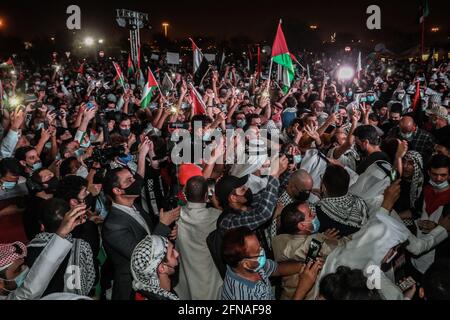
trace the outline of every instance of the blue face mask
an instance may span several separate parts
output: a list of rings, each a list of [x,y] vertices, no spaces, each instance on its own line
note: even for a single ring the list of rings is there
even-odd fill
[[[86,143],[80,144],[80,147],[83,148],[89,148],[91,144],[91,142],[89,141]]]
[[[25,281],[26,278],[29,272],[29,268],[27,267],[25,267],[21,273],[15,278],[15,281],[17,288],[21,287]]]
[[[33,163],[32,170],[33,172],[38,170],[42,168],[43,164],[42,166],[42,162],[38,162],[34,164]]]
[[[204,142],[208,142],[211,141],[211,134],[208,132],[204,134],[202,138],[202,139]]]
[[[17,182],[6,182],[8,181],[4,182],[3,181],[2,185],[5,190],[10,190],[14,189],[17,185]]]
[[[79,149],[75,151],[75,155],[78,159],[79,158],[84,155],[84,151],[81,149]]]
[[[438,184],[435,182],[431,180],[430,179],[429,183],[434,189],[441,190],[445,189],[449,187],[449,182],[447,181],[441,182],[443,183]]]
[[[320,226],[320,222],[317,216],[313,219],[312,224],[313,227],[312,234],[315,234],[319,232]]]
[[[237,127],[240,128],[244,128],[246,125],[246,120],[237,120]]]
[[[400,132],[400,136],[405,139],[407,140],[411,140],[413,136],[413,132],[407,133],[406,134],[402,132]]]
[[[371,103],[375,102],[375,97],[371,95],[369,96],[367,96],[367,102]]]
[[[125,164],[125,165],[132,161],[132,155],[130,154],[127,155],[122,157],[119,157],[118,159],[120,162]]]
[[[296,165],[300,164],[302,160],[302,156],[300,155],[295,155],[293,158],[295,166]]]
[[[249,271],[256,273],[263,269],[267,261],[267,258],[264,249],[261,249],[260,256],[258,258],[258,267],[255,269],[249,269]]]

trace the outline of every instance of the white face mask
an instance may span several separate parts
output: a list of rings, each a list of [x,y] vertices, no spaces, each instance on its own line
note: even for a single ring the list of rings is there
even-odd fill
[[[87,168],[84,166],[82,166],[77,170],[76,175],[81,177],[85,179],[86,179],[89,173]]]
[[[441,190],[445,189],[449,187],[449,183],[448,180],[443,182],[439,184],[431,180],[429,182],[430,184],[434,189]]]

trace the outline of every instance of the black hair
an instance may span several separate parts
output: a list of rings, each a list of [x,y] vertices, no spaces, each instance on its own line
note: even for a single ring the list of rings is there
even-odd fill
[[[205,200],[205,196],[208,190],[208,185],[207,181],[204,177],[198,176],[197,177],[193,177],[189,179],[186,185],[186,198],[188,202],[197,203],[203,203]]]
[[[47,200],[43,203],[42,210],[40,213],[40,222],[45,226],[45,232],[52,233],[56,233],[60,226],[62,221],[67,213],[70,211],[70,207],[69,203],[61,199],[54,198]]]
[[[21,166],[18,160],[14,158],[5,158],[0,161],[0,177],[5,177],[8,173],[18,177],[21,173]]]
[[[25,161],[26,159],[26,154],[31,151],[34,150],[35,150],[35,148],[30,146],[25,146],[27,147],[22,147],[17,149],[15,153],[15,158],[20,161]]]
[[[196,115],[192,117],[191,124],[191,128],[194,128],[194,124],[197,122],[201,122],[201,124],[202,128],[203,128],[212,123],[211,119],[208,116],[204,115]]]
[[[447,157],[443,155],[439,154],[435,155],[430,159],[430,160],[428,164],[428,169],[434,168],[432,169],[442,168],[446,168],[450,170],[450,159]]]
[[[59,198],[68,202],[72,199],[78,200],[78,195],[84,187],[88,186],[87,180],[81,177],[73,175],[65,176],[61,181],[55,194],[55,198]]]
[[[381,139],[375,127],[371,125],[362,125],[355,129],[354,133],[353,135],[361,140],[368,140],[371,145],[378,146],[381,144]]]
[[[336,273],[328,274],[322,279],[319,286],[319,294],[327,300],[382,300],[377,290],[372,290],[367,287],[367,279],[361,270],[347,268],[349,267],[341,266],[337,268]]]
[[[331,165],[326,168],[322,181],[327,191],[329,197],[340,197],[345,196],[348,192],[350,181],[350,175],[343,167],[335,165]]]
[[[298,210],[298,206],[304,203],[304,202],[297,201],[286,206],[283,210],[281,214],[281,229],[283,233],[292,234],[298,234],[298,223],[304,222],[305,218],[304,213]]]
[[[403,106],[401,103],[396,103],[392,104],[390,109],[390,113],[397,113],[402,114]]]
[[[108,171],[103,180],[103,192],[113,200],[114,198],[113,188],[119,188],[120,186],[118,173],[122,171],[128,169],[121,168],[117,168],[110,171]]]
[[[422,286],[427,300],[450,300],[450,259],[442,259],[434,262],[427,271],[426,271],[422,280],[423,281]]]
[[[229,230],[225,234],[223,240],[223,245],[222,250],[223,256],[225,263],[235,269],[243,259],[247,257],[246,238],[255,234],[247,227],[240,227],[238,228]]]
[[[63,160],[61,163],[59,171],[60,173],[60,177],[63,178],[66,176],[70,174],[72,174],[71,169],[71,163],[74,161],[78,161],[76,157],[70,157],[68,158]]]

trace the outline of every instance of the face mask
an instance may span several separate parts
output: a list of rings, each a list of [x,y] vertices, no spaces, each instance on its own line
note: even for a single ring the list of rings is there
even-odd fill
[[[49,180],[49,181],[44,184],[47,184],[48,186],[46,192],[51,193],[55,192],[58,188],[59,184],[59,181],[57,177],[54,177]]]
[[[16,289],[20,288],[23,284],[29,272],[29,268],[28,267],[24,267],[23,271],[13,280],[10,280],[2,279],[3,281],[7,281],[11,282],[14,281],[16,285]],[[13,292],[10,290],[6,290],[8,289],[3,288],[4,291]]]
[[[124,137],[129,137],[130,133],[131,135],[131,130],[129,129],[119,129],[120,135]]]
[[[32,170],[33,172],[38,170],[42,168],[43,164],[42,166],[42,162],[38,162],[34,164],[33,163]]]
[[[295,166],[296,165],[300,164],[302,160],[302,156],[300,155],[295,155],[293,158]]]
[[[400,136],[404,139],[409,140],[411,140],[413,136],[413,132],[406,133],[406,134],[402,132],[400,132]]]
[[[310,192],[306,191],[303,191],[299,193],[295,198],[295,200],[299,201],[304,202],[308,200],[310,196]]]
[[[135,182],[125,189],[122,189],[125,191],[125,195],[130,196],[139,196],[141,193],[142,188],[144,183],[144,179],[141,176],[137,175],[133,178],[135,178]]]
[[[96,199],[95,198],[92,194],[90,194],[85,197],[84,201],[83,201],[87,208],[95,208]]]
[[[261,249],[260,255],[258,259],[258,267],[254,269],[247,269],[248,271],[256,273],[263,269],[267,261],[267,258],[264,249]]]
[[[86,148],[85,149],[90,147],[91,143],[89,140],[87,143],[80,144],[81,149],[82,148]]]
[[[403,94],[398,94],[398,100],[402,101],[405,95]]]
[[[391,124],[395,126],[399,124],[399,120],[393,120],[391,119],[389,120]]]
[[[449,187],[449,182],[447,181],[445,181],[439,184],[431,180],[430,179],[429,183],[433,188],[437,190],[441,190],[445,189]]]
[[[237,127],[240,128],[244,128],[246,125],[246,120],[237,120]]]
[[[87,168],[84,166],[82,166],[77,170],[76,175],[78,176],[86,179],[89,173]]]
[[[320,222],[317,216],[313,219],[312,224],[313,227],[312,234],[315,234],[319,232],[320,226]]]
[[[80,149],[79,149],[74,152],[74,153],[77,158],[79,158],[84,155],[84,150]]]
[[[247,201],[246,200],[246,205],[250,206],[253,202],[253,194],[251,190],[249,189],[248,189],[245,194],[246,195],[244,195]]]
[[[118,160],[122,163],[126,165],[127,164],[132,161],[132,156],[133,155],[129,154],[122,157],[119,157]]]
[[[368,102],[371,103],[375,102],[375,97],[373,96],[368,96],[367,99]]]
[[[47,142],[45,145],[46,150],[47,149],[50,149],[51,147],[51,142]]]
[[[38,131],[44,128],[44,123],[40,123],[36,125],[36,131]]]
[[[17,182],[3,182],[2,185],[5,190],[11,190],[15,188],[17,186]]]
[[[203,135],[202,139],[204,142],[208,142],[211,141],[211,134],[208,132],[207,132]]]

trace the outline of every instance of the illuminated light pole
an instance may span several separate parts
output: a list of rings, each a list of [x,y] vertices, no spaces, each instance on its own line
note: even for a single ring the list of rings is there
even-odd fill
[[[168,29],[170,25],[168,24],[170,23],[165,23],[167,22],[163,23],[162,24],[162,25],[164,29],[164,33],[166,38],[168,37]]]
[[[93,46],[95,41],[94,40],[92,37],[86,37],[84,40],[84,44],[89,47]]]

